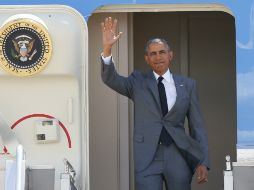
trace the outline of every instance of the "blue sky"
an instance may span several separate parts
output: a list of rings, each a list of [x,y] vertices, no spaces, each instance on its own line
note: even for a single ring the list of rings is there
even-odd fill
[[[20,0],[0,0],[0,5],[4,5],[41,4],[61,4],[68,5],[76,9],[87,19],[90,13],[97,7],[101,5],[110,4],[126,4],[137,3],[141,4],[148,3],[196,3],[200,2],[205,3],[220,3],[226,6],[231,9],[236,19],[236,33],[237,55],[237,115],[238,137],[238,144],[250,144],[254,145],[254,116],[253,118],[254,110],[254,53],[254,0],[246,0],[242,1],[238,0],[216,0],[218,1],[210,0],[161,0],[89,0]]]
[[[238,8],[237,18],[236,22],[237,28],[237,35],[236,39],[237,47],[237,108],[238,106],[237,113],[237,117],[238,123],[237,121],[238,131],[238,144],[244,145],[245,144],[249,144],[254,145],[254,125],[253,127],[254,119],[253,115],[254,111],[254,66],[253,62],[254,54],[254,1],[248,1],[248,3],[242,3],[241,7]],[[248,10],[246,11],[239,11],[241,10]]]

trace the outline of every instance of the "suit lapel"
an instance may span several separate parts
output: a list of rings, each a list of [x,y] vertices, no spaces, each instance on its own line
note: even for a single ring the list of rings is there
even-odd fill
[[[182,79],[178,76],[174,74],[172,74],[176,89],[176,101],[172,108],[171,109],[165,116],[166,118],[169,114],[170,115],[175,112],[175,110],[179,103],[181,98],[183,97],[183,91],[184,87],[183,89],[184,86],[182,82]]]
[[[161,107],[160,102],[158,89],[157,82],[154,75],[152,71],[149,71],[147,74],[147,76],[146,85],[148,89],[152,95],[154,99],[156,106],[158,110],[155,110],[153,109],[156,114],[157,112],[157,114],[161,112]],[[151,105],[151,102],[148,101],[148,104]]]
[[[183,87],[184,85],[181,78],[178,76],[174,74],[173,75],[173,79],[175,84],[177,97],[176,96],[176,101],[178,101],[181,97],[182,99],[183,93]]]

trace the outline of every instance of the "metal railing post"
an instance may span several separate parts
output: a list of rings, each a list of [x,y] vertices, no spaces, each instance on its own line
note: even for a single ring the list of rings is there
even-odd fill
[[[226,158],[226,170],[224,170],[224,190],[233,190],[233,173],[231,165],[230,156],[228,155],[224,158]]]

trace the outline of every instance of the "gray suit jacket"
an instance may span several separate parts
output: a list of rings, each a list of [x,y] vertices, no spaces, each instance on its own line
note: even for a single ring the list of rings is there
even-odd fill
[[[175,104],[171,110],[163,117],[161,109],[158,91],[157,82],[152,71],[144,73],[135,71],[128,77],[120,76],[116,71],[113,62],[109,65],[104,64],[102,60],[102,79],[106,85],[121,94],[133,100],[134,104],[134,132],[133,136],[134,144],[134,153],[135,171],[139,172],[145,169],[149,165],[153,158],[157,148],[162,127],[164,126],[173,139],[194,174],[197,164],[202,164],[209,167],[208,158],[208,145],[206,132],[199,105],[196,85],[195,81],[189,78],[172,74],[175,83],[177,95]],[[190,136],[185,133],[184,124],[185,118],[187,115],[190,132]]]

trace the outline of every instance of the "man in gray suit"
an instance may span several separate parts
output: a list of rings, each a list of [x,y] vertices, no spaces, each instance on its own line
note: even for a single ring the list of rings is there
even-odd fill
[[[208,149],[207,138],[199,105],[196,86],[196,82],[189,78],[172,74],[169,69],[173,54],[165,40],[157,38],[148,41],[146,47],[145,60],[152,70],[145,73],[135,71],[127,77],[120,76],[115,69],[111,53],[112,46],[117,42],[122,33],[116,34],[117,22],[110,17],[105,19],[101,24],[103,39],[102,68],[102,78],[105,84],[119,93],[133,100],[134,104],[134,134],[133,138],[134,144],[135,182],[136,190],[162,190],[164,180],[168,190],[190,190],[193,173],[197,172],[197,182],[200,184],[207,182],[209,165],[208,160]],[[188,117],[189,129],[189,134],[185,133],[184,125],[185,117]]]

